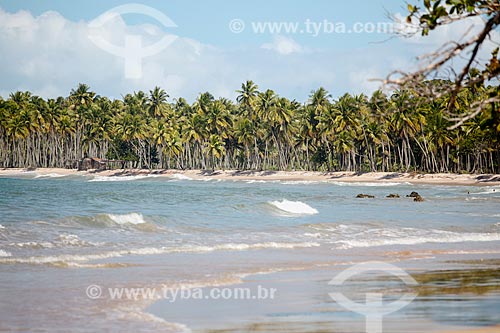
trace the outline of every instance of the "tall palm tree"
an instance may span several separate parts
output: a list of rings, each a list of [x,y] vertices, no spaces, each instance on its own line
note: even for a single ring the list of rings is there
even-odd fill
[[[166,116],[167,100],[169,96],[164,90],[157,86],[152,90],[150,90],[150,94],[148,100],[148,110],[151,117],[161,118]]]

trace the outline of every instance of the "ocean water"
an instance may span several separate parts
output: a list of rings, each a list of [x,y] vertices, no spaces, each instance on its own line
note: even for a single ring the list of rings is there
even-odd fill
[[[87,332],[91,331],[168,332],[223,330],[236,332],[281,330],[298,332],[329,330],[334,324],[346,331],[362,331],[363,318],[350,313],[328,299],[328,280],[350,265],[373,260],[387,261],[412,273],[458,269],[498,269],[500,256],[500,187],[475,187],[374,183],[266,181],[198,181],[177,174],[171,177],[137,176],[121,177],[40,175],[35,172],[27,172],[16,176],[0,178],[0,331]],[[410,306],[394,315],[394,320],[408,317],[424,325],[491,325],[499,323],[498,312],[490,310],[500,307],[498,270],[486,280],[482,279],[472,287],[490,286],[487,290],[462,292],[452,289],[446,294],[434,291],[418,297]],[[94,285],[105,291],[109,288],[183,288],[246,285],[257,288],[261,284],[275,287],[281,297],[267,302],[253,302],[243,310],[238,310],[245,301],[185,300],[174,302],[158,297],[148,297],[111,299],[105,292],[97,299],[88,296],[88,287]],[[393,285],[391,279],[373,280],[360,285],[384,291]],[[416,190],[427,200],[419,204],[403,196]],[[376,199],[355,199],[357,193],[375,194]],[[360,283],[344,288],[345,293],[355,293]],[[390,193],[400,193],[401,199],[384,198]]]

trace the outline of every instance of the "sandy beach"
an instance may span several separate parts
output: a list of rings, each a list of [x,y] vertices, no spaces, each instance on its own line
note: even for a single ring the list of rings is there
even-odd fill
[[[150,170],[144,169],[122,169],[99,171],[92,170],[86,171],[77,171],[76,169],[48,168],[27,169],[17,168],[0,169],[0,176],[12,176],[34,172],[39,175],[49,176],[90,175],[105,177],[126,177],[142,175],[153,175],[161,177],[181,177],[187,179],[205,180],[210,179],[251,181],[249,180],[278,181],[309,181],[313,182],[330,181],[334,182],[393,183],[427,184],[440,185],[485,186],[495,186],[500,185],[500,174],[458,174],[446,173],[428,174],[412,173],[378,172],[359,173],[353,172],[324,172],[302,171],[268,171],[208,170],[171,170],[157,169]]]

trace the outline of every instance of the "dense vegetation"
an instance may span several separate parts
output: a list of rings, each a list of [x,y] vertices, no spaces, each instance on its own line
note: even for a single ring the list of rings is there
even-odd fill
[[[87,85],[81,84],[66,97],[45,100],[28,92],[13,92],[7,100],[0,99],[0,167],[67,167],[84,156],[125,160],[127,167],[142,168],[308,170],[463,172],[500,172],[500,111],[498,103],[493,103],[481,114],[453,130],[447,130],[451,123],[445,119],[448,100],[446,96],[431,101],[420,97],[410,90],[401,89],[388,96],[377,90],[372,96],[346,94],[335,100],[322,88],[312,92],[308,101],[304,104],[279,96],[271,90],[262,91],[250,80],[239,89],[236,103],[224,98],[215,99],[210,93],[202,93],[192,105],[182,98],[170,103],[166,92],[156,86],[148,95],[142,91],[124,96],[122,100],[112,100],[96,95]],[[499,95],[499,86],[480,86],[462,89],[455,102],[457,109],[467,111],[467,107],[478,100]],[[445,81],[431,81],[427,85],[447,85]]]

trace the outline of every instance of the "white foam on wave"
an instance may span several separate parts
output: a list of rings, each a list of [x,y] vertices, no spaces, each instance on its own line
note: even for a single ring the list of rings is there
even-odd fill
[[[5,228],[4,226],[0,224],[0,230],[2,229],[6,229]]]
[[[262,180],[257,180],[253,179],[251,180],[245,180],[244,182],[248,184],[261,183],[268,183],[268,181]]]
[[[128,214],[106,214],[112,221],[118,224],[122,225],[127,224],[131,224],[135,225],[142,224],[146,223],[141,213],[130,213]]]
[[[149,178],[154,178],[159,176],[157,175],[139,175],[119,176],[100,176],[98,175],[91,179],[87,181],[92,182],[110,182],[127,181],[131,181]]]
[[[60,234],[57,239],[53,242],[54,245],[59,246],[65,247],[66,246],[76,247],[85,246],[94,246],[98,245],[98,244],[90,242],[80,239],[77,235],[71,234]]]
[[[20,248],[25,248],[40,249],[44,248],[48,249],[50,248],[73,247],[82,247],[97,246],[101,244],[87,241],[80,239],[77,235],[71,234],[60,234],[56,239],[50,242],[48,241],[35,241],[23,242],[11,243],[8,245]]]
[[[379,236],[375,239],[358,239],[342,240],[334,242],[340,244],[340,248],[346,249],[349,248],[358,248],[379,246],[392,245],[414,245],[428,243],[450,243],[473,242],[481,242],[500,241],[500,233],[459,233],[436,230],[434,230],[429,235],[419,235],[399,236],[389,231],[385,231],[385,235],[392,236],[384,238]]]
[[[294,215],[309,215],[318,214],[318,210],[300,201],[291,201],[284,199],[281,201],[272,201],[268,203],[286,213]]]
[[[63,174],[52,173],[49,173],[45,174],[38,174],[33,178],[57,178],[63,177],[67,176]]]
[[[327,181],[312,181],[300,180],[296,180],[294,181],[291,180],[287,181],[280,181],[281,184],[286,185],[307,185],[324,183]]]
[[[21,248],[31,248],[35,249],[46,248],[52,248],[55,246],[50,242],[40,242],[31,241],[27,242],[23,242],[11,243],[8,245]]]
[[[12,254],[11,253],[0,249],[0,257],[11,257]]]
[[[46,264],[84,262],[98,260],[120,257],[127,255],[149,255],[175,253],[203,253],[217,251],[239,251],[265,249],[287,249],[317,247],[321,244],[311,242],[295,243],[284,243],[268,242],[266,243],[243,244],[233,243],[221,244],[210,246],[197,246],[189,245],[178,247],[140,248],[127,250],[111,251],[97,254],[77,255],[65,255],[16,258],[0,258],[0,263],[9,264]]]
[[[180,180],[192,180],[194,179],[183,174],[177,173],[173,173],[175,174],[171,174],[169,177],[173,179]]]
[[[369,187],[387,187],[405,185],[411,185],[411,183],[407,182],[350,182],[334,181],[330,181],[329,183],[340,186],[349,186],[364,187],[362,186]]]

